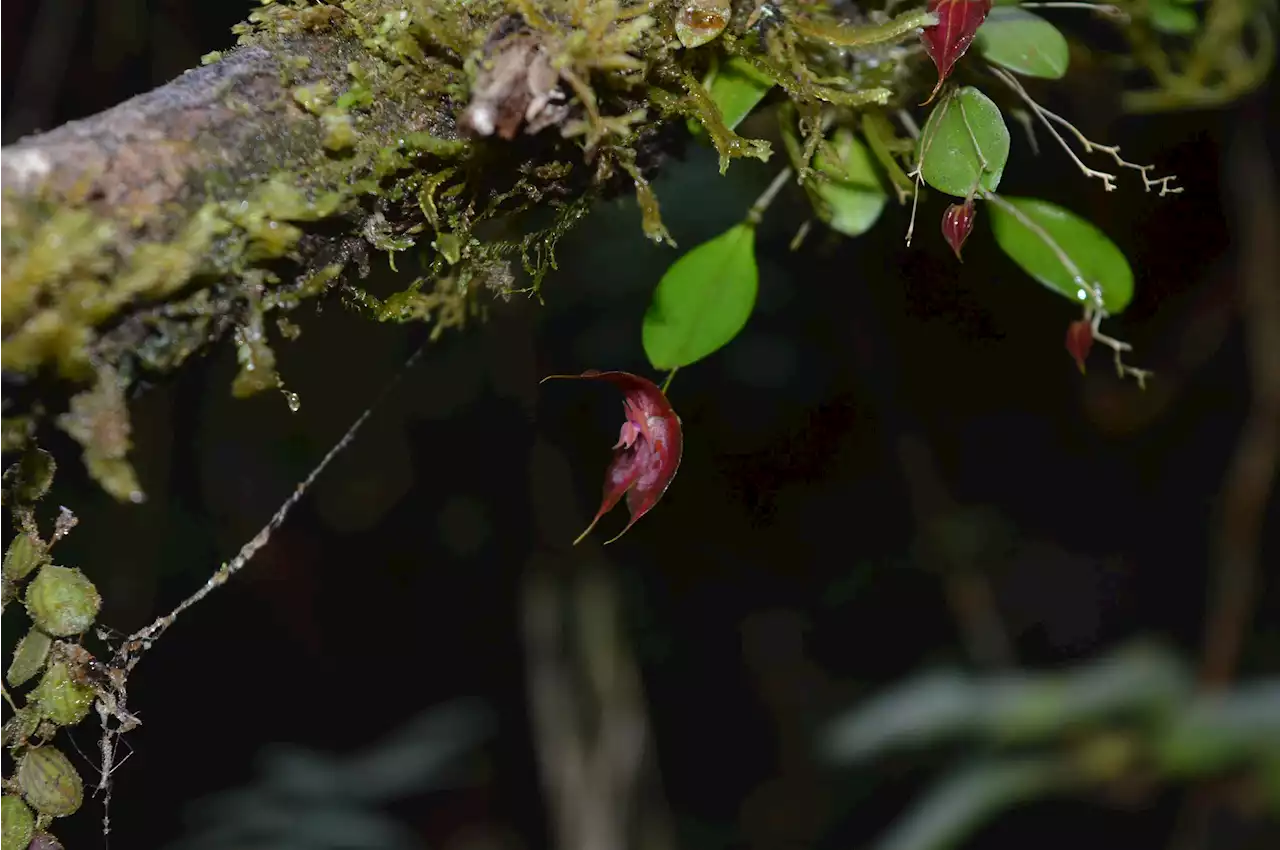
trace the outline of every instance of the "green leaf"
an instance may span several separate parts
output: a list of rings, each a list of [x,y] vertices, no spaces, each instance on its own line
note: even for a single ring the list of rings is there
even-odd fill
[[[1009,153],[1010,136],[1000,111],[993,101],[974,87],[965,87],[943,98],[932,111],[922,133],[918,155],[924,180],[936,189],[958,197],[966,197],[977,187],[993,192],[999,184]]]
[[[729,130],[735,129],[774,86],[773,81],[755,68],[751,63],[738,57],[733,57],[722,63],[703,83],[711,98],[720,110],[723,122]],[[696,135],[703,132],[700,122],[689,119],[689,130]]]
[[[1040,199],[1001,197],[1000,202],[988,203],[996,242],[1021,268],[1044,285],[1076,303],[1085,303],[1093,298],[1088,286],[1095,285],[1101,289],[1103,304],[1108,313],[1119,314],[1132,299],[1134,283],[1132,270],[1120,249],[1097,227],[1066,209]],[[1076,279],[1054,246],[1076,266],[1084,279]]]
[[[819,177],[811,188],[810,195],[819,216],[833,230],[848,236],[858,236],[870,229],[880,217],[887,201],[887,195],[878,178],[866,146],[847,129],[839,128],[828,143],[823,145],[814,158],[814,169]]]
[[[1187,35],[1196,32],[1200,26],[1200,21],[1194,10],[1187,8],[1187,0],[1147,0],[1147,10],[1152,27],[1160,32],[1173,35]]]
[[[904,750],[936,748],[957,740],[975,738],[989,744],[1013,745],[1043,744],[1058,740],[1080,725],[1100,723],[1117,716],[1155,719],[1187,703],[1192,686],[1182,662],[1163,648],[1134,643],[1085,664],[1053,672],[1021,672],[979,676],[945,669],[921,672],[859,702],[856,706],[830,723],[818,743],[832,764],[861,762]]]
[[[989,61],[1022,75],[1049,79],[1059,79],[1065,75],[1069,61],[1069,49],[1066,39],[1057,28],[1043,18],[1017,7],[994,8],[977,32],[976,39],[982,55]]]
[[[754,307],[758,285],[758,272],[754,256],[754,226],[743,222],[714,238],[697,246],[674,262],[660,280],[643,322],[642,339],[647,356],[655,369],[666,370],[686,366],[708,356],[732,340],[744,327]]]
[[[941,779],[905,812],[874,845],[875,850],[945,850],[959,846],[985,823],[1002,811],[1068,787],[1072,774],[1068,763],[1049,757],[1025,757],[1021,759],[1004,761],[982,760],[954,769]]]

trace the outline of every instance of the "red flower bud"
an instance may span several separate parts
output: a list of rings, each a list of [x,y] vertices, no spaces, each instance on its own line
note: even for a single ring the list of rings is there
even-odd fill
[[[951,247],[958,260],[961,260],[961,248],[971,232],[976,214],[976,206],[971,198],[962,204],[952,204],[945,210],[942,220],[942,233],[947,242]]]
[[[1092,328],[1090,322],[1082,319],[1072,322],[1068,327],[1065,344],[1067,350],[1075,360],[1082,374],[1085,372],[1085,361],[1094,343]]]

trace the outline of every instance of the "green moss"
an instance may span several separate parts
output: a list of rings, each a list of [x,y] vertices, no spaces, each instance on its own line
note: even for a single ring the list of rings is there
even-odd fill
[[[164,298],[180,290],[205,262],[216,239],[228,233],[232,227],[216,204],[206,204],[199,208],[173,240],[165,243],[143,243],[138,246],[106,295],[87,318],[93,323],[106,318],[128,302],[138,298],[153,300]]]
[[[309,85],[297,86],[292,91],[293,98],[302,108],[314,115],[320,115],[331,101],[332,90],[328,83],[322,81]]]
[[[335,108],[324,109],[320,116],[324,132],[323,146],[329,151],[338,152],[347,150],[353,147],[359,139],[352,118],[346,111]]]
[[[117,233],[117,225],[87,210],[61,206],[43,218],[29,238],[24,238],[21,223],[13,220],[5,222],[6,235],[21,243],[6,245],[5,253],[15,260],[6,264],[4,285],[0,290],[0,311],[6,331],[22,322],[62,283],[71,278],[94,278],[110,270],[112,265],[108,249]],[[38,217],[39,210],[31,210]]]

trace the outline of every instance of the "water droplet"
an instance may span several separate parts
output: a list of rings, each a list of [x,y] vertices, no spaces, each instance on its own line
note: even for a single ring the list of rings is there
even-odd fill
[[[297,393],[286,390],[282,390],[289,408],[291,412],[296,413],[300,410],[300,399]]]

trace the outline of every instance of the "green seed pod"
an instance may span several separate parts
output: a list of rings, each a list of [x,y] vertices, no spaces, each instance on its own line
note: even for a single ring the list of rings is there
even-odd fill
[[[5,579],[16,581],[21,579],[48,560],[46,544],[38,538],[28,533],[20,533],[11,542],[5,554],[3,562],[3,575]]]
[[[56,471],[56,464],[51,454],[43,449],[36,449],[26,452],[17,466],[17,480],[15,481],[14,494],[18,501],[29,504],[39,500],[48,492]]]
[[[69,636],[83,633],[91,626],[101,606],[101,598],[93,584],[80,570],[50,564],[43,567],[27,588],[26,607],[36,625],[52,636]]]
[[[685,48],[692,48],[708,43],[720,35],[727,25],[731,15],[730,0],[685,0],[676,13],[675,28],[678,39]]]
[[[3,724],[3,745],[7,747],[24,744],[36,731],[40,722],[40,715],[34,708],[27,706],[20,709],[8,720]]]
[[[37,706],[42,716],[61,726],[69,726],[77,724],[86,717],[96,695],[92,687],[77,682],[73,679],[69,666],[60,660],[50,666],[31,695],[31,702]]]
[[[12,661],[5,678],[12,687],[19,687],[38,673],[47,659],[52,642],[50,636],[38,629],[33,628],[20,639],[14,650]]]
[[[51,745],[28,750],[19,763],[16,776],[18,784],[28,804],[40,813],[58,817],[72,814],[80,807],[83,797],[83,785],[80,777],[67,757]]]
[[[34,830],[34,816],[29,807],[18,797],[6,795],[0,801],[0,836],[2,836],[2,850],[27,850]]]
[[[75,726],[84,719],[93,702],[93,688],[75,681],[66,662],[60,661],[50,665],[31,695],[31,702],[36,705],[41,715],[60,726]]]

